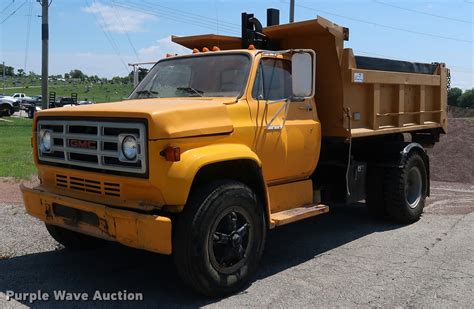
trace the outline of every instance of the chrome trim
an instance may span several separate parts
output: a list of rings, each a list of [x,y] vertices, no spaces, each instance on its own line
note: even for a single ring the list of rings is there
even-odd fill
[[[146,158],[147,150],[146,127],[144,123],[136,122],[119,122],[97,121],[65,120],[42,120],[40,119],[37,124],[37,146],[38,157],[40,161],[56,163],[96,169],[143,174],[147,172],[147,162]],[[136,137],[138,148],[138,152],[137,157],[133,160],[124,160],[121,154],[120,136],[125,134]],[[44,131],[46,126],[56,126],[62,128],[62,132],[56,132],[51,127],[45,129],[51,132],[52,146],[50,152],[43,152],[40,148],[40,132]],[[96,142],[96,149],[76,148],[69,145],[71,139],[90,141]],[[81,126],[94,128],[98,132],[93,134],[85,134],[69,133],[71,126]],[[71,154],[96,156],[97,163],[74,159],[71,158]],[[104,130],[107,128],[119,129],[118,135],[105,135]],[[116,143],[116,151],[104,149],[104,142]],[[134,133],[120,132],[120,129],[134,129],[138,130],[138,134]],[[106,158],[117,159],[117,164],[106,163]],[[63,158],[53,157],[51,156],[58,152],[63,154]],[[62,145],[55,144],[55,139],[62,139]],[[126,166],[127,163],[134,164],[139,163],[139,166]]]

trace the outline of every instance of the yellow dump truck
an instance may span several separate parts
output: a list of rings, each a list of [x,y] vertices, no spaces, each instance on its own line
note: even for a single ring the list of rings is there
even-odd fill
[[[189,55],[171,56],[158,61],[125,102],[59,108],[38,112],[34,118],[32,143],[41,184],[34,188],[21,187],[27,213],[45,222],[50,235],[67,248],[78,249],[100,246],[107,240],[150,251],[174,256],[177,271],[189,286],[206,295],[223,295],[234,292],[246,286],[257,269],[268,229],[329,212],[330,205],[365,200],[371,214],[410,224],[420,219],[429,191],[429,159],[423,147],[432,146],[447,129],[447,87],[449,71],[443,63],[425,64],[354,56],[352,50],[343,47],[350,34],[348,30],[323,18],[279,25],[276,10],[269,10],[266,28],[251,14],[242,13],[242,36],[202,35],[186,37],[172,37],[173,41],[193,50]]]

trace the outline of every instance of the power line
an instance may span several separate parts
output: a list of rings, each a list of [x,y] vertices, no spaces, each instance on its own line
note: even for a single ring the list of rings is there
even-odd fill
[[[112,47],[122,63],[123,64],[126,71],[128,74],[129,70],[128,67],[125,61],[124,61],[119,49],[111,34],[106,30],[104,26],[105,24],[105,20],[103,16],[101,11],[98,11],[98,14],[93,14],[99,26]],[[88,5],[90,5],[88,1],[89,0],[84,0],[86,1]],[[95,0],[92,0],[93,3],[96,4]],[[99,17],[102,20],[100,21],[99,22]]]
[[[189,17],[179,16],[173,13],[165,12],[157,12],[153,10],[149,7],[139,6],[137,4],[127,3],[116,3],[116,6],[135,11],[145,13],[149,15],[156,16],[162,18],[193,25],[214,30],[216,25],[203,21],[198,20],[200,19],[194,19],[190,20]],[[236,34],[238,32],[235,30],[227,30],[226,28],[225,32],[231,32]]]
[[[9,4],[3,9],[2,10],[0,13],[1,14],[5,12],[10,6],[14,4],[15,0],[11,0],[13,1]]]
[[[214,0],[214,5],[216,17],[216,34],[219,34],[219,22],[218,7],[217,0]]]
[[[141,6],[134,3],[116,3],[117,6],[145,13],[151,15],[179,22],[193,25],[214,30],[215,30],[215,23],[211,22],[207,19],[203,19],[195,17],[187,16],[183,14],[179,13],[165,12],[162,11],[158,12],[152,9],[154,8],[149,6]],[[231,33],[235,35],[240,33],[237,27],[233,28],[226,25],[220,24],[220,27],[223,32]]]
[[[453,21],[472,24],[473,22],[471,21],[453,18],[441,15],[434,14],[421,11],[408,8],[402,7],[389,3],[383,2],[384,1],[372,0],[375,2],[381,5],[383,5],[395,8],[402,10],[408,11],[420,14],[439,18]]]
[[[33,6],[33,0],[30,0],[30,4],[29,9],[27,27],[26,38],[25,49],[24,66],[24,70],[26,74],[27,69],[27,65],[29,50],[30,37],[31,21]]]
[[[177,9],[172,8],[155,3],[151,3],[148,1],[144,0],[140,2],[142,2],[146,3],[150,5],[154,5],[155,7],[159,7],[163,9],[165,9],[176,12],[193,17],[198,17],[204,20],[214,20],[215,22],[219,22],[218,18],[213,19],[212,17],[201,15],[193,13],[189,13],[189,12]],[[240,28],[240,25],[238,24],[233,23],[224,21],[220,21],[220,23],[229,25],[230,26],[234,26]]]
[[[196,25],[214,30],[217,22],[215,19],[201,15],[195,14],[173,9],[156,4],[152,4],[145,1],[141,2],[142,6],[145,2],[145,6],[139,8],[138,4],[134,3],[135,8],[146,9],[146,10],[155,9],[153,12],[155,16],[159,16],[178,21]],[[236,33],[240,33],[240,26],[224,22],[220,22],[219,25],[225,32]],[[169,10],[167,12],[162,10]],[[156,10],[159,9],[159,11]]]
[[[25,0],[20,6],[11,13],[4,19],[0,22],[0,24],[3,24],[5,22],[11,17],[27,3],[27,0]]]
[[[130,37],[124,26],[124,24],[123,20],[119,11],[116,7],[115,4],[115,0],[112,0],[114,11],[118,19],[121,24],[122,30],[125,34],[130,45],[135,54],[136,57],[138,61],[140,61],[137,50],[136,49],[132,42]]]
[[[444,36],[428,33],[408,29],[400,28],[396,27],[373,22],[360,19],[346,16],[314,8],[302,5],[296,5],[296,6],[314,11],[319,12],[317,11],[327,14],[354,21],[380,27],[398,31],[400,31],[420,35],[439,38],[454,41],[466,43],[473,43],[474,41],[470,40],[460,39]],[[287,2],[282,0],[282,2],[287,3]]]

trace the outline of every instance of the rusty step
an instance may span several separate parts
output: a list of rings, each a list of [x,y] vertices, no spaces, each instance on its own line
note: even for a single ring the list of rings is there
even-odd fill
[[[271,220],[272,226],[278,226],[290,223],[308,218],[329,212],[329,208],[327,205],[319,204],[313,204],[286,210],[271,214],[270,218]]]

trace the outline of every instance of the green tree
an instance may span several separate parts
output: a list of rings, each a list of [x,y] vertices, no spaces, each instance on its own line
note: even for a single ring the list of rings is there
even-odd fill
[[[75,69],[73,70],[71,70],[69,74],[70,78],[74,78],[83,79],[86,77],[87,77],[81,70]]]
[[[18,76],[21,77],[25,76],[25,71],[22,69],[18,69],[17,72],[18,72]]]
[[[4,68],[5,70],[5,75],[8,76],[14,76],[14,67],[9,66],[5,66],[5,69],[3,65],[4,64],[0,64],[0,75],[3,75]]]
[[[474,88],[467,90],[457,99],[458,106],[463,107],[470,108],[474,108]]]
[[[448,90],[448,105],[453,106],[457,106],[458,104],[457,100],[462,94],[462,90],[459,88],[455,87]]]

